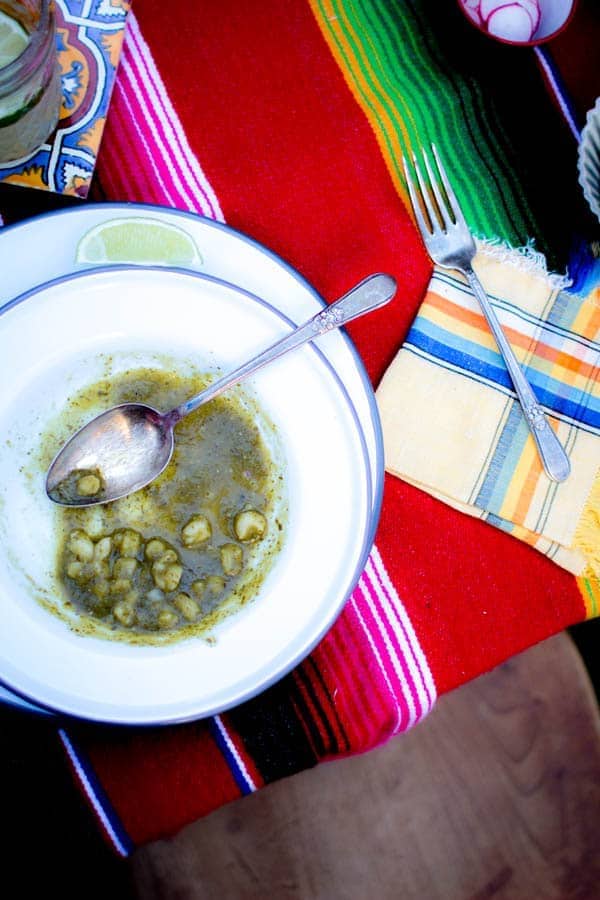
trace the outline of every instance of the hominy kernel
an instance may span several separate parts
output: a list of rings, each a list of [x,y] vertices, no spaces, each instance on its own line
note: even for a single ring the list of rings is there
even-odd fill
[[[197,598],[201,598],[205,592],[206,588],[206,579],[197,579],[191,583],[190,588]]]
[[[167,549],[166,543],[160,539],[156,538],[153,538],[146,544],[145,553],[146,558],[150,560],[156,560],[160,558]]]
[[[205,515],[196,515],[189,520],[183,528],[181,532],[182,541],[185,546],[189,548],[195,547],[209,540],[212,534],[212,529],[209,521]]]
[[[98,476],[93,474],[88,474],[80,477],[77,481],[77,493],[83,497],[89,497],[97,495],[99,493],[102,486],[102,482]]]
[[[136,617],[135,610],[131,604],[124,600],[117,603],[113,609],[113,615],[120,623],[126,627],[130,627],[134,622]]]
[[[67,575],[74,580],[77,581],[81,580],[83,572],[83,563],[79,561],[72,561],[67,567]]]
[[[221,593],[225,589],[226,583],[225,579],[221,576],[215,575],[209,575],[206,580],[206,587],[209,592],[214,595]]]
[[[183,568],[180,564],[172,563],[165,565],[159,560],[153,564],[152,569],[153,578],[156,586],[167,592],[169,592],[177,589],[183,573]]]
[[[113,568],[113,576],[118,579],[122,578],[131,579],[134,575],[138,566],[138,561],[134,558],[120,558],[115,561]]]
[[[118,578],[111,582],[109,590],[111,594],[124,594],[132,589],[132,585],[129,579]]]
[[[157,617],[157,624],[162,629],[167,629],[173,627],[178,621],[178,616],[174,611],[167,609],[162,609]]]
[[[237,538],[243,542],[254,542],[262,539],[267,531],[267,520],[261,513],[254,509],[242,510],[234,517],[234,531]]]
[[[121,533],[120,550],[121,555],[127,557],[136,557],[140,550],[142,543],[142,536],[137,532],[132,529],[126,529]]]
[[[243,563],[243,549],[239,545],[232,543],[228,543],[221,546],[220,550],[221,564],[224,573],[229,576],[236,576],[242,571]]]
[[[77,559],[83,562],[88,562],[92,560],[94,556],[94,546],[93,542],[86,533],[81,530],[74,530],[69,536],[68,545],[69,549]]]
[[[110,555],[112,548],[112,539],[107,535],[96,542],[94,550],[94,560],[106,560]]]
[[[169,548],[160,556],[160,562],[163,564],[167,564],[180,561],[175,549]]]
[[[192,621],[196,619],[200,612],[200,605],[192,598],[188,594],[180,593],[172,600],[173,604],[187,620]]]

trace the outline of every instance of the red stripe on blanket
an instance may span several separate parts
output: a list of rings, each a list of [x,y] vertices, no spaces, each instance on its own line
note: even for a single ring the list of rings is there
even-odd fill
[[[224,758],[203,722],[170,728],[140,731],[136,737],[129,731],[113,733],[112,740],[106,743],[84,740],[88,755],[123,825],[133,842],[138,845],[173,834],[187,823],[242,795]]]
[[[335,705],[335,713],[342,721],[350,743],[351,752],[365,751],[381,743],[397,732],[401,723],[401,717],[393,694],[383,677],[377,657],[369,644],[367,634],[361,623],[361,609],[355,599],[347,604],[336,624],[312,655],[328,686],[329,692]]]
[[[195,4],[189,25],[200,36],[199,52],[189,53],[187,28],[180,31],[180,47],[162,39],[167,32],[175,37],[169,5],[141,5],[135,13],[190,142],[221,204],[227,223],[261,241],[294,265],[326,297],[331,300],[373,270],[390,271],[401,285],[393,305],[353,325],[352,332],[372,377],[378,380],[398,345],[398,336],[407,330],[432,270],[407,213],[397,197],[369,125],[351,95],[323,39],[307,3],[282,3],[272,0],[251,4],[223,0],[217,10],[210,4]]]
[[[386,476],[384,513],[380,522],[378,544],[381,551],[393,547],[397,550],[384,556],[388,572],[402,597],[441,694],[477,676],[522,650],[585,617],[585,608],[574,577],[532,548],[481,521],[456,512],[428,495],[392,476]]]
[[[294,671],[296,687],[302,698],[302,710],[297,710],[318,758],[330,755],[336,755],[350,749],[344,726],[327,685],[325,675],[317,665],[313,655]],[[318,744],[314,740],[314,734],[318,734]]]
[[[327,732],[327,718],[320,715],[320,706],[316,704],[302,676],[307,674],[304,668],[298,667],[293,673],[297,693],[294,699],[295,712],[303,726],[308,740],[315,757],[319,759],[329,753],[335,752],[331,741]]]

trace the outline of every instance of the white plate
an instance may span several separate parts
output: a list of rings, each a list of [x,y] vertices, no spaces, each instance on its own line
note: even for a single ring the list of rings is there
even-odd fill
[[[0,230],[0,252],[4,261],[3,276],[0,280],[0,307],[20,294],[57,277],[82,269],[75,261],[77,245],[83,234],[104,221],[134,216],[157,219],[184,229],[194,240],[203,258],[200,271],[246,289],[267,301],[297,323],[318,311],[325,304],[306,280],[282,259],[252,239],[220,223],[189,213],[146,204],[108,203],[88,204],[44,215]],[[358,354],[344,332],[333,332],[320,339],[319,348],[335,367],[350,394],[362,426],[370,462],[373,492],[372,528],[374,532],[379,517],[383,488],[383,446],[380,422],[371,385]],[[28,703],[0,685],[0,702],[35,711],[48,712]]]
[[[0,319],[0,375],[12,388],[0,398],[0,504],[4,512],[0,529],[0,593],[3,598],[3,626],[0,632],[0,676],[9,689],[35,703],[71,715],[99,721],[136,724],[168,723],[198,718],[226,709],[264,689],[304,658],[336,618],[363,569],[373,537],[371,470],[362,429],[347,391],[329,362],[312,343],[284,357],[250,378],[247,384],[274,425],[284,450],[289,507],[286,541],[255,600],[215,627],[216,645],[195,638],[164,647],[137,647],[93,637],[80,637],[38,603],[37,592],[53,597],[59,590],[54,573],[58,508],[44,498],[44,472],[30,468],[39,443],[39,435],[74,392],[102,376],[109,356],[113,372],[154,363],[163,354],[184,373],[195,360],[200,368],[229,370],[290,330],[290,323],[268,304],[226,283],[187,272],[161,269],[111,267],[56,280],[8,305]]]
[[[600,97],[598,97],[592,109],[586,113],[586,124],[581,133],[581,139],[578,150],[578,178],[585,198],[591,210],[600,222]]]

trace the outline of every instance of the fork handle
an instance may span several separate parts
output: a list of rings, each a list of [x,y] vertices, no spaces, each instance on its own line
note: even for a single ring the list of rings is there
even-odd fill
[[[495,312],[478,277],[472,268],[462,270],[472,290],[480,304],[485,317],[497,343],[508,370],[521,405],[527,424],[534,439],[544,469],[549,478],[556,482],[562,482],[569,476],[571,469],[569,458],[558,439],[521,368],[517,359],[504,334]]]

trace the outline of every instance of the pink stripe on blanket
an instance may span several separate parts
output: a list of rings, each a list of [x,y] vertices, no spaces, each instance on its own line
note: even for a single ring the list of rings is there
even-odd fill
[[[430,671],[404,607],[390,582],[378,551],[375,546],[364,572],[350,600],[333,628],[312,654],[335,700],[336,711],[342,719],[352,745],[356,749],[383,742],[393,734],[406,730],[426,715],[435,701],[436,691]]]
[[[377,632],[376,624],[364,596],[364,587],[359,585],[350,599],[349,604],[350,609],[354,612],[355,620],[353,628],[361,632],[372,659],[372,665],[368,667],[369,681],[363,681],[363,691],[373,692],[378,686],[378,692],[387,694],[386,703],[378,705],[383,708],[388,707],[394,714],[390,733],[395,733],[403,729],[403,724],[406,719],[407,710],[405,705],[402,701],[401,691],[397,691],[397,682],[388,660],[386,650],[381,641]],[[372,712],[377,715],[377,706]],[[361,672],[365,666],[361,665]],[[350,663],[355,663],[351,658]],[[357,676],[359,671],[357,667]]]
[[[376,601],[366,578],[362,577],[352,599],[360,614],[362,626],[368,634],[368,638],[373,652],[375,654],[390,694],[390,698],[397,707],[398,723],[394,731],[402,731],[412,726],[417,719],[417,715],[411,682],[407,679],[403,660],[395,651],[385,624],[377,608]]]
[[[367,577],[377,597],[384,615],[398,643],[399,649],[407,664],[411,680],[416,688],[418,703],[422,715],[427,714],[434,704],[437,694],[432,674],[409,617],[391,581],[377,547],[373,546],[363,577]]]
[[[154,149],[154,145],[150,143],[146,135],[141,112],[135,101],[135,96],[128,85],[129,79],[126,75],[117,85],[118,95],[118,117],[117,121],[119,140],[110,145],[117,163],[117,169],[126,190],[135,191],[141,199],[148,197],[147,202],[164,203],[175,207],[177,198],[171,188],[170,181],[164,179]],[[131,166],[135,162],[135,178],[128,177],[127,166]]]
[[[364,750],[384,742],[394,734],[406,730],[423,717],[430,708],[431,701],[421,681],[415,682],[411,674],[409,660],[394,645],[389,626],[381,612],[373,613],[372,586],[366,585],[364,575],[356,590],[332,629],[313,652],[312,657],[327,685],[333,708],[329,713],[337,716],[342,723],[353,751]],[[382,628],[388,632],[386,638],[382,634]]]
[[[131,58],[132,65],[140,84],[145,88],[155,119],[157,127],[169,152],[169,157],[175,164],[180,178],[193,197],[200,197],[203,208],[208,204],[209,211],[205,213],[211,217],[222,220],[222,216],[216,196],[188,142],[187,137],[176,113],[160,76],[149,48],[142,36],[136,19],[133,17],[130,24],[129,33],[131,39],[128,46],[129,52],[127,58]]]
[[[360,655],[346,640],[346,628],[344,620],[352,615],[344,610],[335,626],[331,629],[313,652],[312,657],[320,672],[328,688],[336,714],[342,721],[351,749],[357,751],[372,746],[372,738],[374,718],[373,711],[373,694],[370,690],[368,697],[362,689],[363,680],[367,677],[367,665],[358,677],[357,670],[360,666]],[[347,665],[350,651],[355,662],[352,666]],[[379,696],[379,705],[385,704],[385,694]],[[355,632],[353,624],[350,629],[353,641]]]
[[[166,187],[161,181],[149,148],[147,147],[127,95],[123,87],[123,79],[118,79],[113,92],[111,113],[106,126],[103,145],[98,158],[98,172],[104,191],[113,199],[160,204],[171,206],[175,205],[174,198],[170,196]]]

